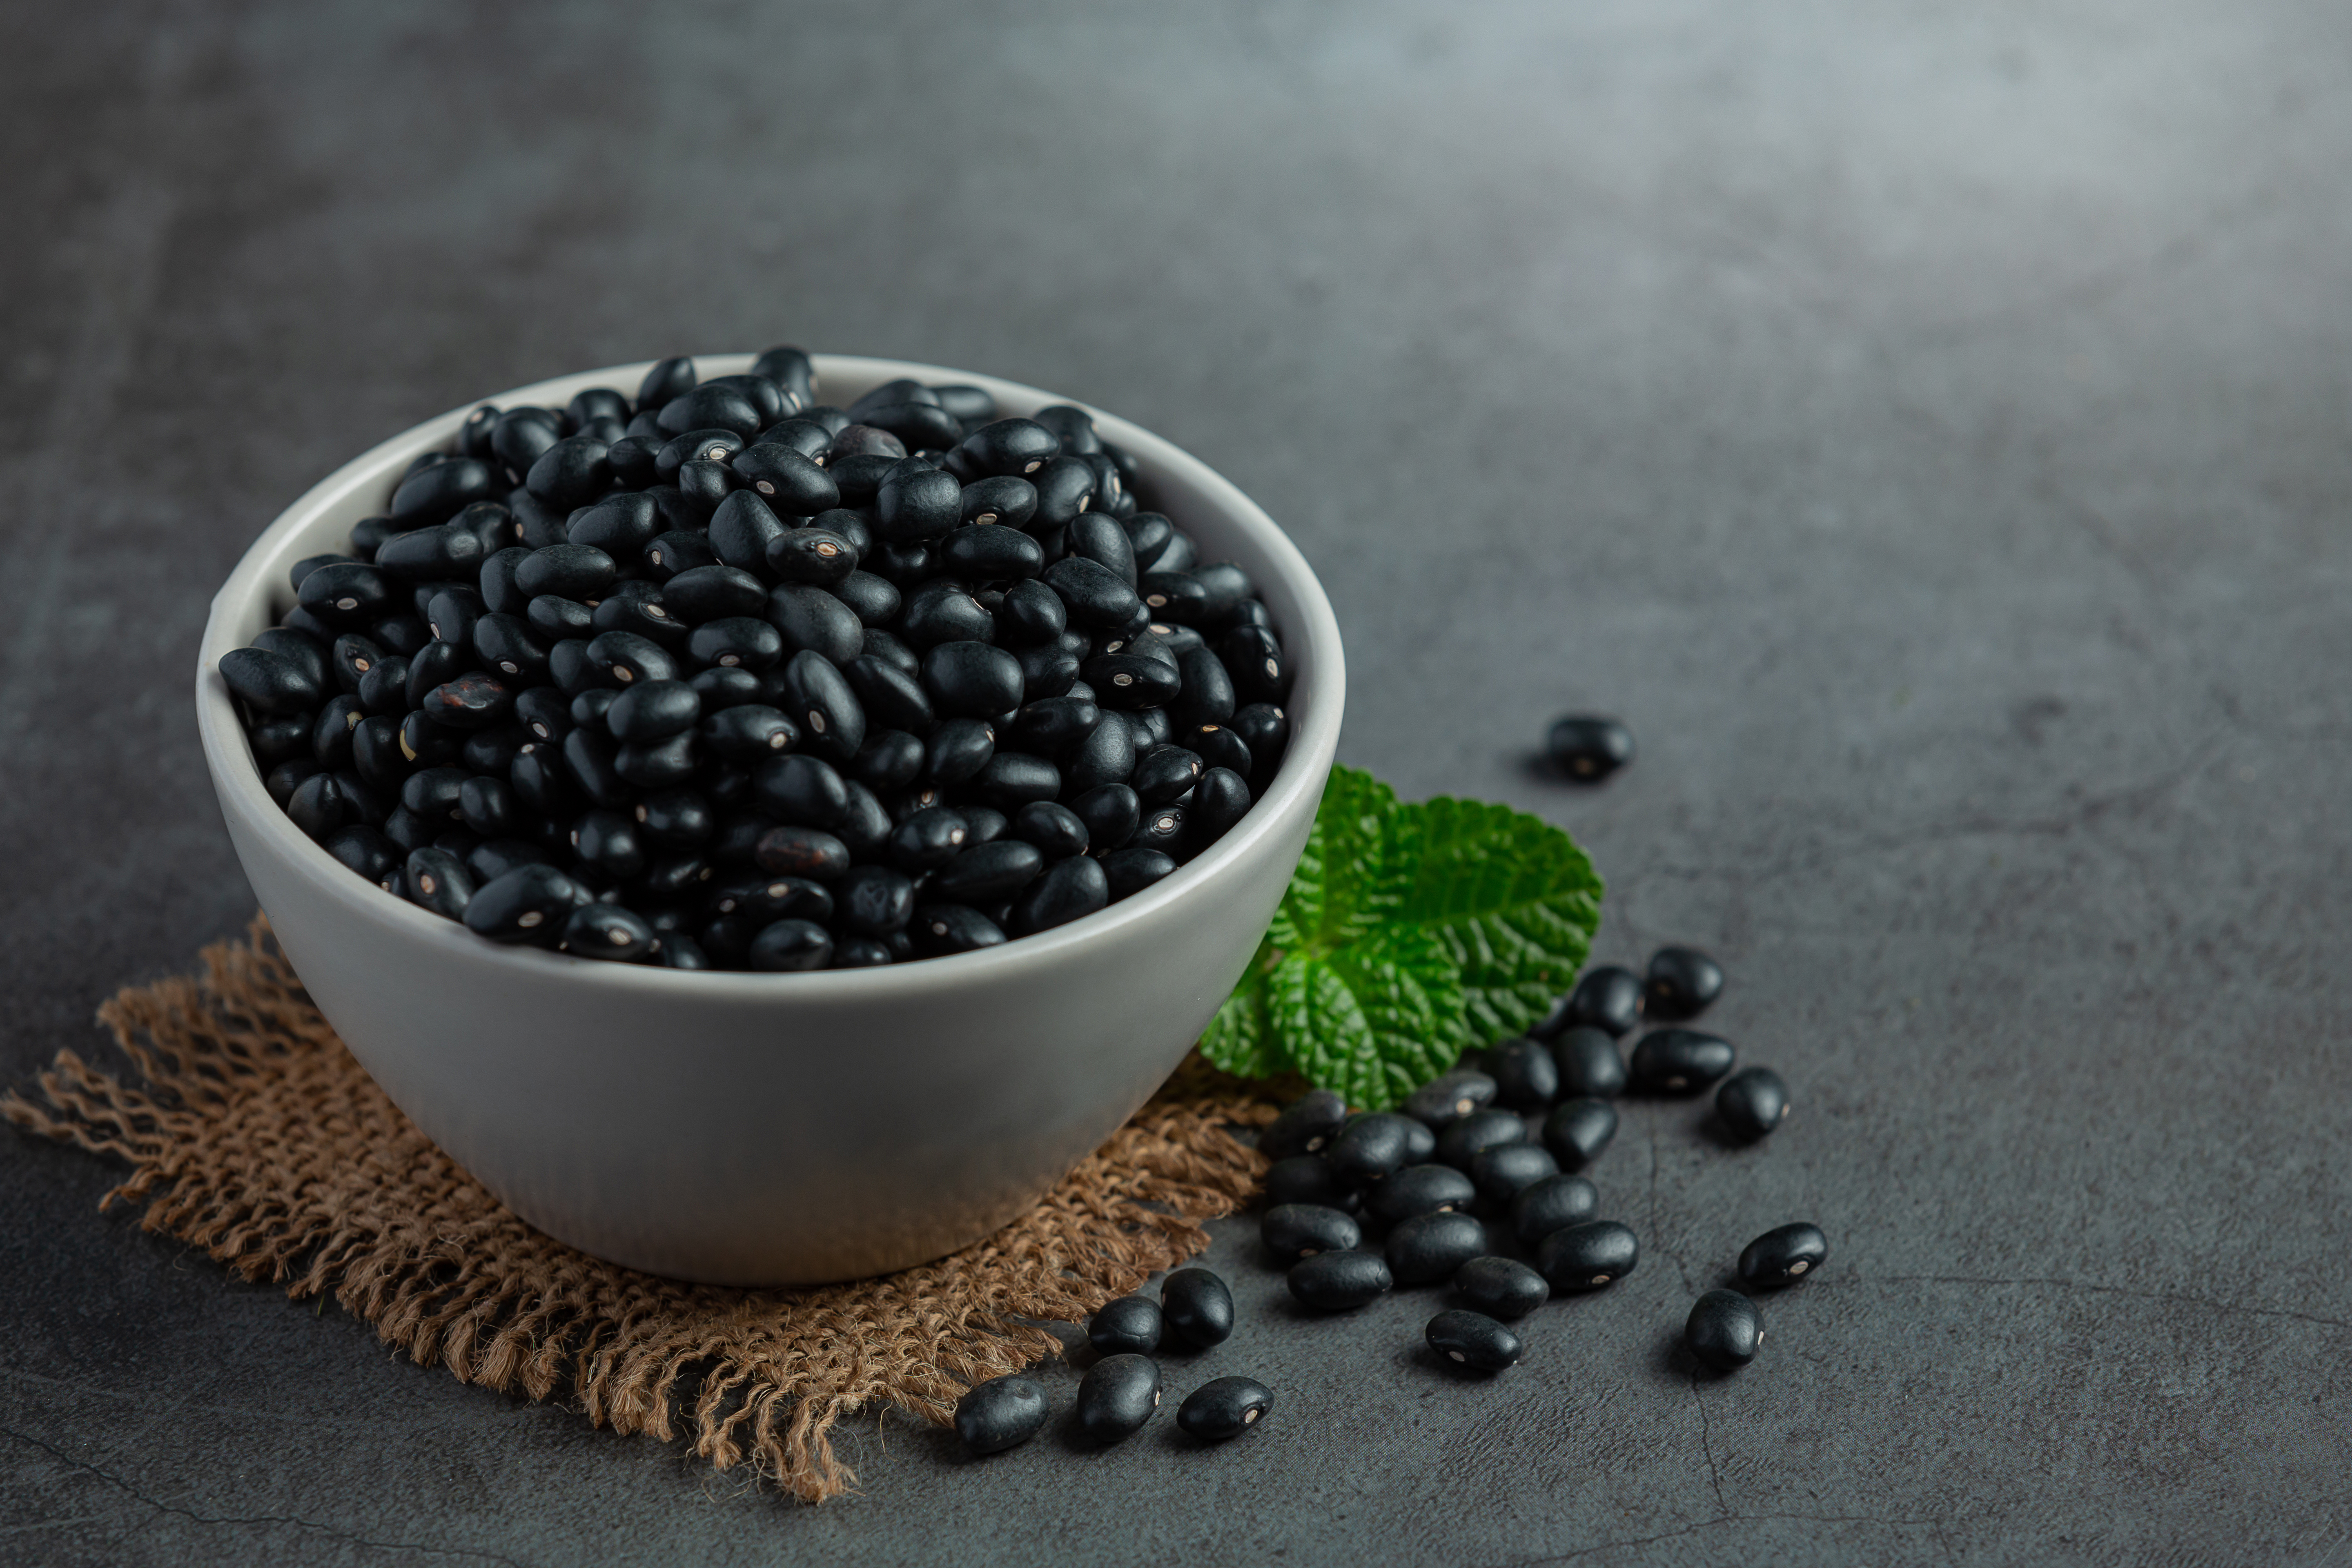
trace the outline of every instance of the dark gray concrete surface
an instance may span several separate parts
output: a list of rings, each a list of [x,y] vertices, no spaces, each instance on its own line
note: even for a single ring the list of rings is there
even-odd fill
[[[117,984],[174,971],[251,910],[202,773],[186,691],[205,599],[257,529],[319,475],[383,436],[491,388],[654,353],[796,342],[1000,372],[1132,416],[1221,467],[1295,532],[1338,605],[1354,675],[1343,753],[1403,790],[1503,797],[1572,828],[1611,879],[1601,957],[1696,941],[1731,969],[1719,1026],[1795,1083],[1798,1114],[1765,1148],[1724,1152],[1679,1109],[1642,1108],[1596,1174],[1649,1250],[1626,1285],[1535,1319],[1528,1363],[1487,1385],[1443,1376],[1415,1351],[1426,1294],[1336,1322],[1299,1321],[1233,1223],[1213,1255],[1241,1289],[1244,1331],[1171,1382],[1247,1370],[1278,1391],[1266,1427],[1213,1452],[1153,1433],[1098,1457],[1053,1440],[975,1466],[928,1427],[869,1418],[844,1434],[865,1492],[814,1511],[572,1414],[475,1392],[93,1206],[115,1173],[97,1159],[0,1134],[0,1561],[48,1563],[502,1562],[2340,1563],[2352,1558],[2345,942],[2352,928],[2352,13],[2316,2],[1769,5],[1646,2],[1581,6],[14,6],[0,12],[0,411],[8,420],[0,628],[0,1068],[13,1080],[92,1034],[91,1009]],[[1735,1380],[1695,1379],[1667,1351],[1688,1303],[1766,1226],[1803,1215],[1835,1238],[1827,1273],[1769,1304],[1766,1356]],[[1643,748],[1618,782],[1579,794],[1529,777],[1521,754],[1559,710],[1622,712]]]

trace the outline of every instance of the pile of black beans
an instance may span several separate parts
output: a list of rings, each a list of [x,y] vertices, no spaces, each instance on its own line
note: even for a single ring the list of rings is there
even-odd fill
[[[1227,832],[1273,778],[1287,742],[1286,651],[1253,583],[1237,564],[1206,561],[1166,515],[1139,508],[1137,466],[1072,405],[1003,419],[983,389],[894,380],[843,408],[819,405],[809,356],[778,347],[743,374],[700,380],[690,359],[661,361],[634,392],[595,388],[553,407],[476,408],[452,450],[421,455],[341,552],[299,562],[282,624],[220,660],[270,794],[301,829],[357,874],[493,940],[675,968],[787,971],[876,965],[981,948],[1073,921],[1152,884]]]
[[[1713,1089],[1716,1127],[1727,1140],[1749,1143],[1775,1131],[1790,1107],[1786,1083],[1767,1067],[1735,1071],[1736,1047],[1719,1037],[1685,1026],[1722,994],[1724,973],[1707,954],[1684,946],[1658,950],[1643,976],[1615,965],[1593,968],[1527,1037],[1506,1041],[1416,1090],[1401,1111],[1351,1115],[1337,1095],[1317,1090],[1289,1107],[1258,1141],[1271,1159],[1260,1238],[1298,1301],[1321,1311],[1350,1310],[1401,1287],[1449,1285],[1461,1305],[1436,1314],[1423,1331],[1428,1346],[1447,1364],[1487,1373],[1517,1364],[1525,1347],[1509,1324],[1559,1295],[1605,1290],[1638,1267],[1640,1239],[1627,1224],[1602,1216],[1600,1192],[1586,1173],[1615,1137],[1621,1095],[1694,1097]],[[1685,1325],[1685,1342],[1701,1363],[1724,1371],[1746,1364],[1761,1342],[1761,1321],[1748,1295],[1717,1289],[1700,1298]],[[1827,1256],[1819,1228],[1803,1223],[1780,1228],[1752,1243],[1739,1259],[1742,1285],[1763,1289],[1803,1278]],[[1624,1055],[1618,1042],[1645,1020],[1654,1024]],[[1500,1251],[1489,1245],[1497,1230],[1511,1237]]]
[[[1723,993],[1725,973],[1708,954],[1681,946],[1659,949],[1643,976],[1618,966],[1593,967],[1527,1037],[1504,1042],[1416,1090],[1400,1112],[1350,1113],[1339,1095],[1316,1089],[1288,1107],[1257,1141],[1270,1160],[1260,1241],[1297,1301],[1323,1313],[1359,1309],[1398,1288],[1448,1286],[1458,1303],[1429,1320],[1423,1338],[1441,1365],[1490,1374],[1518,1363],[1526,1347],[1512,1326],[1557,1295],[1601,1292],[1636,1269],[1640,1241],[1628,1225],[1601,1216],[1601,1194],[1585,1172],[1608,1147],[1619,1125],[1615,1101],[1627,1093],[1693,1098],[1713,1088],[1716,1129],[1727,1141],[1748,1144],[1774,1131],[1790,1108],[1786,1084],[1766,1067],[1733,1071],[1737,1051],[1726,1039],[1685,1027]],[[1168,1276],[1159,1301],[1137,1295],[1108,1301],[1087,1325],[1098,1358],[1082,1378],[1073,1420],[1079,1435],[1098,1445],[1121,1441],[1144,1426],[1162,1402],[1162,1371],[1153,1353],[1167,1344],[1192,1352],[1224,1342],[1236,1326],[1231,1291],[1219,1277],[1195,1267]],[[1827,1238],[1815,1224],[1783,1225],[1751,1241],[1737,1258],[1739,1289],[1706,1291],[1688,1312],[1683,1343],[1700,1366],[1724,1373],[1747,1366],[1761,1347],[1764,1328],[1753,1295],[1809,1279],[1827,1258]],[[955,1427],[970,1453],[996,1453],[1034,1437],[1050,1416],[1050,1400],[1036,1382],[1015,1374],[974,1386],[957,1407]],[[1179,1427],[1208,1441],[1239,1436],[1265,1415],[1272,1394],[1252,1378],[1223,1376],[1199,1385],[1179,1409]],[[1656,1024],[1624,1055],[1619,1042],[1645,1020]]]

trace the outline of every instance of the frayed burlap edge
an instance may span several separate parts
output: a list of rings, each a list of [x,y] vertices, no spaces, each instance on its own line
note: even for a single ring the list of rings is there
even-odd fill
[[[856,1486],[828,1437],[838,1419],[880,1405],[943,1423],[966,1388],[1058,1352],[1063,1342],[1042,1322],[1075,1321],[1204,1248],[1203,1220],[1234,1212],[1255,1190],[1265,1161],[1227,1131],[1269,1121],[1273,1108],[1247,1087],[1192,1058],[1160,1093],[1023,1218],[961,1254],[892,1276],[821,1289],[773,1291],[695,1286],[634,1272],[568,1248],[515,1218],[401,1115],[334,1037],[257,916],[247,940],[205,948],[205,973],[122,990],[99,1011],[143,1082],[136,1086],[63,1049],[27,1094],[0,1094],[0,1114],[17,1126],[128,1162],[133,1172],[101,1202],[144,1201],[142,1227],[191,1243],[248,1280],[282,1283],[298,1300],[329,1295],[413,1359],[491,1389],[572,1402],[596,1425],[669,1441],[688,1431],[696,1452],[722,1470],[747,1462],[799,1498],[817,1502]]]

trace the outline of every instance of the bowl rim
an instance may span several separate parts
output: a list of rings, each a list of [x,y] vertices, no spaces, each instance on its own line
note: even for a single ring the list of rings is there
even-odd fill
[[[268,602],[279,555],[293,533],[421,449],[447,444],[478,405],[561,403],[589,386],[635,384],[657,361],[649,360],[548,378],[467,402],[380,442],[313,484],[258,533],[212,599],[198,652],[195,691],[201,742],[216,788],[310,881],[360,919],[387,921],[409,938],[523,981],[561,977],[573,984],[636,991],[678,987],[681,999],[772,1003],[789,999],[832,1005],[986,982],[1150,921],[1207,887],[1276,835],[1302,803],[1313,814],[1336,752],[1344,694],[1344,657],[1337,618],[1311,566],[1278,524],[1240,489],[1194,455],[1138,425],[1084,402],[1010,380],[918,362],[851,355],[811,354],[819,381],[869,385],[899,377],[982,386],[1005,407],[1071,404],[1087,410],[1107,439],[1205,496],[1239,529],[1297,600],[1301,625],[1284,630],[1311,654],[1285,707],[1294,731],[1273,785],[1214,847],[1147,889],[1075,921],[988,948],[877,968],[784,973],[680,970],[586,959],[530,945],[492,942],[355,875],[299,830],[268,795],[218,666],[221,656],[247,644],[228,628],[257,599]],[[756,356],[741,353],[692,355],[701,378],[746,371]]]

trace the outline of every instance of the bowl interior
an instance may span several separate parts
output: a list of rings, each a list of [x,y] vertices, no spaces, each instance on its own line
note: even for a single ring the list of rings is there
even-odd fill
[[[1284,763],[1265,795],[1214,847],[1153,887],[1084,919],[1001,946],[904,966],[775,975],[688,972],[595,963],[526,947],[497,948],[497,959],[531,971],[562,965],[580,984],[681,988],[686,994],[715,995],[710,987],[833,998],[951,985],[986,967],[1045,957],[1121,922],[1140,919],[1215,879],[1219,869],[1251,853],[1302,795],[1319,795],[1339,724],[1344,676],[1339,627],[1313,571],[1280,529],[1236,487],[1180,447],[1125,420],[1085,405],[1104,437],[1136,456],[1150,502],[1196,540],[1204,560],[1234,559],[1255,579],[1293,666],[1293,691],[1285,705],[1293,731]],[[281,840],[321,889],[428,944],[480,944],[461,928],[361,880],[299,833],[268,796],[216,666],[223,654],[247,644],[294,603],[288,571],[304,557],[347,548],[351,527],[384,508],[394,479],[418,451],[451,447],[472,402],[398,435],[344,466],[300,498],[260,536],[215,597],[198,658],[198,723],[216,782],[245,816]],[[1075,400],[992,377],[910,362],[817,354],[818,399],[844,406],[872,387],[897,377],[984,386],[1006,416]],[[580,391],[607,385],[631,395],[652,362],[564,375],[477,401],[560,406]],[[751,354],[697,356],[704,378],[747,370]]]

